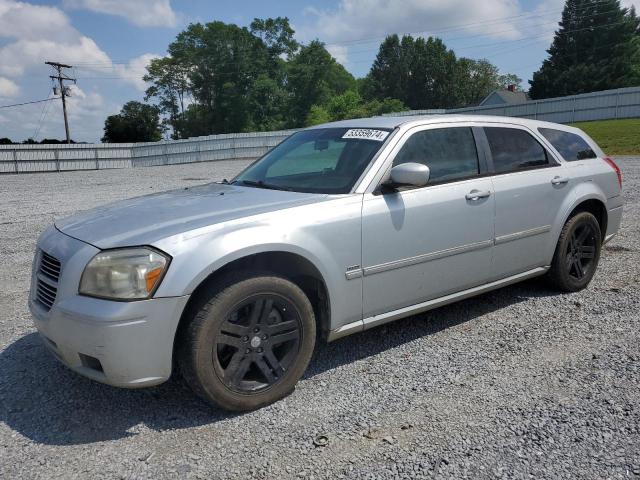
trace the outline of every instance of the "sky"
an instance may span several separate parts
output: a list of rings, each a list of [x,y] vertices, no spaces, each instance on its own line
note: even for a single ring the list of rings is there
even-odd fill
[[[253,18],[287,16],[296,32],[296,39],[304,43],[317,39],[323,41],[332,55],[357,77],[366,76],[384,36],[393,33],[440,37],[457,55],[477,59],[485,58],[498,66],[503,73],[514,73],[523,78],[524,88],[544,59],[561,14],[563,0],[193,0],[0,0],[0,106],[52,98],[51,68],[44,61],[55,61],[74,65],[68,74],[77,79],[68,102],[71,137],[77,141],[96,142],[102,137],[105,117],[117,113],[128,100],[143,100],[146,87],[142,77],[150,59],[165,55],[168,44],[189,24],[216,20],[248,26]],[[14,107],[0,108],[0,137],[8,137],[16,141],[28,138],[64,138],[61,101],[56,100]],[[640,11],[640,0],[622,0],[624,6],[634,5]]]

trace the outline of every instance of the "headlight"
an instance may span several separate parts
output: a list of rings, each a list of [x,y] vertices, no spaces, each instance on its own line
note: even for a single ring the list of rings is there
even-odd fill
[[[91,296],[121,300],[145,299],[151,296],[160,282],[169,263],[169,257],[153,249],[140,247],[141,248],[132,248],[108,250],[98,253],[86,266],[81,279],[79,293]]]

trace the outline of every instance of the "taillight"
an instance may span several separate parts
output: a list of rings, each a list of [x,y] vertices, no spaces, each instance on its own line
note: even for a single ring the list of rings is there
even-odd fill
[[[616,173],[618,181],[620,188],[622,188],[622,173],[620,169],[617,165],[612,159],[608,157],[604,157],[604,160],[613,168]]]

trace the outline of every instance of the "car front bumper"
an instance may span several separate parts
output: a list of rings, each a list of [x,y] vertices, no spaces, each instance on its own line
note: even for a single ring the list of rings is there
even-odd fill
[[[94,380],[114,386],[133,388],[155,385],[165,381],[171,376],[173,344],[178,321],[189,297],[159,298],[136,302],[117,302],[77,296],[63,300],[47,312],[37,302],[30,300],[29,305],[37,329],[47,347],[60,361],[73,370]]]
[[[189,296],[163,297],[139,301],[122,302],[95,298],[77,294],[79,281],[86,264],[99,250],[93,246],[68,236],[51,226],[40,237],[34,263],[29,307],[36,327],[46,345],[59,360],[73,370],[89,378],[115,386],[132,388],[160,384],[171,376],[173,348],[176,330]],[[58,260],[60,273],[58,279],[44,278],[39,267],[43,251]],[[48,301],[43,304],[39,284],[43,279],[49,283]]]

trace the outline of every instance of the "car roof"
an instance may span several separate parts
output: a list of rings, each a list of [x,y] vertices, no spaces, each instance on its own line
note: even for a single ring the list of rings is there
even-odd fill
[[[311,127],[309,129],[330,128],[371,128],[394,129],[400,127],[409,127],[428,124],[467,122],[498,123],[526,126],[533,129],[543,127],[556,129],[573,132],[580,132],[575,128],[560,124],[523,118],[486,115],[444,114],[438,115],[396,116],[383,116],[345,120],[327,123]]]

